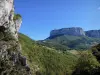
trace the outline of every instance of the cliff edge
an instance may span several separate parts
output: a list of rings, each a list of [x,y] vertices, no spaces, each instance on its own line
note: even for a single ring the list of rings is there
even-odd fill
[[[22,55],[20,52],[21,50],[21,46],[18,40],[18,31],[22,22],[22,19],[20,15],[14,13],[14,3],[13,5],[14,1],[12,0],[0,0],[0,75],[31,75],[30,70],[30,69],[27,64],[26,58],[23,56]]]
[[[50,37],[48,38],[53,38],[64,35],[79,36],[84,36],[96,38],[100,38],[100,30],[94,30],[84,31],[82,28],[78,27],[73,27],[69,28],[65,28],[53,30],[50,32]]]

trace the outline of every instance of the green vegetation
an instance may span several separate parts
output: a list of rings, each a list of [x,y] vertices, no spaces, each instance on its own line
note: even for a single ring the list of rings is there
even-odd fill
[[[0,39],[1,41],[4,37],[3,33],[1,31],[0,33]]]
[[[92,53],[100,63],[100,44],[99,44],[93,47],[92,48]]]
[[[0,57],[0,75],[28,75],[25,73],[25,69],[22,69],[23,66],[17,66],[18,65],[13,66],[12,63],[13,65],[12,61],[9,60],[9,58],[4,58],[4,59]],[[21,69],[19,68],[21,67]]]
[[[87,50],[86,52],[82,52],[79,54],[80,56],[77,62],[77,64],[75,68],[75,70],[72,75],[99,75],[97,74],[96,74],[99,69],[100,65],[100,64],[92,54],[89,50],[87,53]],[[100,72],[100,71],[99,70],[99,72]]]
[[[52,47],[53,48],[59,50],[65,51],[69,49],[73,50],[72,49],[80,50],[84,50],[88,49],[92,46],[98,43],[100,43],[100,39],[98,38],[94,38],[83,36],[77,37],[79,36],[74,36],[62,35],[64,36],[59,36],[51,39],[47,39],[42,41],[38,41],[38,43],[44,46]]]
[[[70,50],[69,52],[67,51],[63,51],[55,50],[54,48],[50,48],[37,43],[38,42],[34,41],[28,37],[22,34],[20,34],[19,37],[19,39],[22,45],[22,50],[23,48],[22,52],[24,56],[25,55],[27,57],[29,65],[30,65],[31,69],[31,70],[33,74],[34,75],[34,72],[37,75],[94,75],[98,72],[99,72],[100,65],[96,58],[93,56],[91,51],[77,51],[77,53],[75,54],[73,53],[72,55]],[[98,73],[97,75],[99,75]],[[77,74],[78,73],[80,74]]]
[[[69,75],[71,74],[73,70],[76,63],[78,57],[72,54],[67,52],[63,53],[62,52],[58,52],[55,50],[51,49],[47,47],[44,47],[40,45],[37,45],[35,41],[33,41],[29,38],[24,35],[20,34],[19,36],[21,44],[22,44],[23,51],[22,52],[26,57],[27,55],[28,60],[30,65],[34,72],[34,66],[37,65],[38,65],[39,69],[40,67],[39,71],[36,72],[39,73],[41,75],[67,75],[65,74]]]
[[[28,75],[29,74],[26,70],[25,66],[22,65],[20,61],[21,60],[16,59],[18,58],[17,53],[18,53],[17,49],[13,49],[15,48],[17,47],[15,47],[13,48],[8,49],[4,51],[2,51],[6,48],[2,49],[0,49],[1,50],[0,59],[0,75]],[[15,58],[17,62],[13,61]],[[12,55],[15,53],[16,53],[16,55]],[[0,46],[0,48],[1,48],[1,47]],[[14,64],[15,63],[17,64]]]
[[[21,19],[21,15],[19,14],[14,14],[14,16],[13,20],[15,21],[19,19]]]

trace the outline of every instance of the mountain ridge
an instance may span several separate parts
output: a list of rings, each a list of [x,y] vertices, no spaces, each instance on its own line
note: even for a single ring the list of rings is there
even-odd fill
[[[47,38],[43,40],[39,41],[39,44],[42,44],[44,46],[52,47],[58,50],[62,50],[65,51],[69,49],[84,50],[86,50],[90,48],[95,45],[99,44],[100,42],[100,30],[91,30],[85,31],[80,27],[73,27],[69,28],[64,28],[53,30],[50,32],[50,36]]]
[[[100,38],[100,30],[99,29],[97,30],[92,30],[84,31],[83,28],[79,27],[69,27],[71,28],[66,28],[56,29],[51,31],[50,34],[49,38],[53,38],[59,36],[65,35],[78,36],[85,36],[97,38]]]

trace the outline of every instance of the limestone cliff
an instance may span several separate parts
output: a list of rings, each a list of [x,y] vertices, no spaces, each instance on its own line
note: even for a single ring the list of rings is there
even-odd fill
[[[50,33],[50,37],[49,38],[57,37],[58,36],[65,35],[78,36],[84,36],[96,38],[100,38],[100,30],[94,30],[84,31],[82,28],[78,27],[73,27],[71,28],[65,28],[54,30],[53,29]]]
[[[70,28],[64,28],[56,30],[52,30],[50,34],[50,37],[58,36],[63,35],[67,35],[80,36],[85,36],[85,33],[82,28],[78,27],[74,27]]]
[[[13,2],[14,4],[13,0],[0,0],[0,75],[31,75],[30,70],[30,69],[27,64],[26,58],[22,56],[20,52],[21,50],[21,46],[18,41],[18,31],[20,27],[22,21],[21,19],[21,15],[19,18],[19,16],[14,14],[14,7]]]
[[[100,30],[89,30],[91,31],[86,31],[86,35],[90,37],[100,38]]]

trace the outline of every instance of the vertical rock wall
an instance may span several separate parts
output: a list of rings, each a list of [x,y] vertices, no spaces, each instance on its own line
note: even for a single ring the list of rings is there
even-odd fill
[[[21,46],[19,42],[18,41],[18,31],[22,22],[21,17],[17,18],[14,18],[16,19],[13,18],[18,16],[14,14],[14,9],[13,0],[0,0],[0,75],[31,75],[30,70],[30,69],[27,65],[26,58],[22,56],[20,52],[21,50]]]

